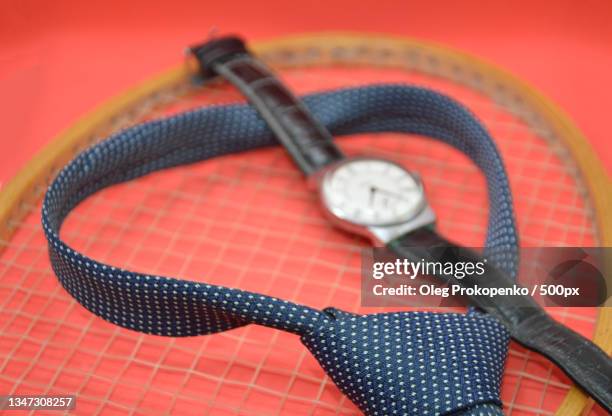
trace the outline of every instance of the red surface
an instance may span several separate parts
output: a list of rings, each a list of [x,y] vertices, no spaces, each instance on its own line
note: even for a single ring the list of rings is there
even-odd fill
[[[283,34],[327,30],[344,30],[386,32],[432,40],[459,48],[488,59],[527,80],[561,105],[585,133],[611,172],[612,156],[608,142],[609,110],[612,106],[610,94],[612,59],[612,4],[608,1],[580,1],[574,0],[501,2],[457,1],[394,1],[358,2],[352,1],[298,2],[278,1],[266,2],[168,2],[162,5],[141,1],[124,2],[108,1],[95,7],[88,2],[41,2],[25,1],[3,4],[0,15],[0,121],[3,131],[0,141],[0,184],[6,181],[55,135],[98,104],[137,82],[179,62],[184,46],[207,35],[212,26],[224,32],[238,32],[251,39],[269,38]],[[43,241],[38,256],[46,260]],[[116,328],[95,320],[112,332]],[[525,389],[525,397],[537,397]],[[81,310],[86,319],[93,318]],[[124,392],[132,398],[136,393]]]
[[[95,5],[91,2],[59,1],[46,3],[28,0],[4,2],[0,16],[0,110],[3,133],[0,139],[0,183],[5,182],[54,136],[99,103],[139,81],[177,63],[185,45],[205,37],[211,28],[216,27],[223,32],[238,32],[253,40],[306,31],[343,30],[386,32],[432,40],[463,49],[506,68],[538,87],[569,113],[590,140],[610,172],[612,168],[612,153],[609,142],[612,72],[612,2],[605,0],[505,1],[356,1],[294,2],[283,0],[263,1],[172,1],[159,4],[149,1],[105,1]]]
[[[360,414],[324,375],[323,370],[294,335],[254,325],[220,334],[190,338],[161,338],[123,329],[100,319],[74,302],[53,275],[40,222],[40,206],[35,206],[0,257],[0,390],[6,394],[47,392],[78,395],[77,415],[104,414],[246,416],[280,415],[343,416]],[[368,243],[336,230],[319,209],[319,202],[281,148],[249,152],[160,172],[104,190],[76,207],[61,230],[69,246],[105,263],[155,275],[176,276],[264,293],[321,309],[331,305],[347,311],[366,313],[398,309],[360,308],[359,274],[361,269],[361,251]],[[298,93],[377,81],[425,85],[453,96],[474,111],[496,138],[510,175],[521,241],[526,246],[574,245],[589,246],[595,242],[592,218],[571,172],[535,131],[485,97],[446,80],[412,72],[377,69],[315,68],[283,71],[283,77]],[[476,167],[464,156],[430,140],[394,134],[339,138],[340,147],[349,155],[366,154],[392,158],[423,175],[432,207],[439,217],[438,230],[471,247],[482,243],[486,226],[486,186]],[[508,416],[549,416],[559,406],[569,387],[567,378],[547,360],[512,343],[500,392]],[[170,105],[156,116],[238,99],[237,91],[227,86],[210,87]],[[553,316],[585,336],[592,337],[595,308],[552,308]]]

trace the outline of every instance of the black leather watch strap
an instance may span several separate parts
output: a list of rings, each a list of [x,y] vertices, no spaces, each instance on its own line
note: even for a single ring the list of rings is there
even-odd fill
[[[603,350],[575,332],[552,319],[530,296],[469,296],[470,303],[500,320],[508,330],[512,338],[526,347],[547,357],[563,370],[575,383],[581,387],[608,411],[612,412],[612,361]],[[480,254],[451,242],[429,227],[423,227],[388,243],[388,248],[401,257],[417,262],[423,259],[427,261],[452,262],[476,262],[484,260]],[[449,283],[455,283],[468,288],[473,286],[502,288],[511,287],[516,284],[509,276],[488,261],[485,265],[485,273],[480,279],[463,279],[459,281],[451,274],[435,276]]]
[[[332,163],[343,159],[343,154],[334,143],[330,134],[314,117],[301,101],[291,93],[275,75],[259,60],[250,53],[241,39],[236,37],[223,37],[192,47],[191,51],[199,61],[202,72],[205,77],[220,75],[240,90],[260,114],[304,174],[309,175]]]

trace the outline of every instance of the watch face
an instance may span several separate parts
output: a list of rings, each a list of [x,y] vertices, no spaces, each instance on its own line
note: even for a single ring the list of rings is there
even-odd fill
[[[408,221],[421,211],[425,203],[424,190],[421,182],[418,177],[393,162],[380,159],[353,159],[336,166],[326,173],[321,186],[322,197],[325,205],[334,216],[349,222],[362,225],[379,226],[395,224]]]

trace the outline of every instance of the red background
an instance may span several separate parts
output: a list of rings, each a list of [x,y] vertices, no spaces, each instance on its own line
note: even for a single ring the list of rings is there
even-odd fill
[[[445,43],[485,58],[515,73],[541,90],[568,112],[589,139],[611,173],[612,169],[612,154],[609,143],[610,110],[612,106],[612,2],[603,0],[505,1],[400,1],[382,0],[357,2],[353,0],[327,1],[170,1],[158,4],[148,1],[107,1],[103,2],[63,1],[46,2],[29,0],[4,3],[0,16],[0,115],[3,134],[0,138],[0,183],[6,182],[37,151],[57,134],[99,103],[139,81],[179,62],[185,45],[204,38],[214,26],[224,32],[239,33],[253,40],[306,31],[347,30],[394,33]]]
[[[607,167],[612,173],[612,151],[609,143],[612,101],[612,0],[500,1],[405,1],[380,0],[372,1],[337,0],[313,1],[274,0],[265,2],[249,1],[169,1],[162,4],[138,0],[132,2],[112,0],[96,3],[89,1],[24,1],[6,2],[0,1],[0,186],[12,177],[30,158],[56,135],[98,104],[138,82],[181,61],[184,46],[204,38],[214,26],[222,33],[239,33],[252,40],[308,31],[341,30],[383,32],[426,39],[450,45],[486,59],[509,70],[537,87],[566,110],[585,134]]]

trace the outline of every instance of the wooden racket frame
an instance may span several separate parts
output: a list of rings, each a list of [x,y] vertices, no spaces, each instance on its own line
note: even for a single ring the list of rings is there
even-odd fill
[[[584,136],[560,108],[530,85],[501,69],[480,59],[454,49],[428,42],[408,38],[358,33],[323,33],[301,35],[254,43],[249,46],[272,66],[285,67],[310,65],[319,66],[328,64],[341,65],[374,65],[385,67],[406,68],[405,64],[398,58],[405,57],[406,51],[423,52],[429,57],[435,57],[439,62],[441,75],[448,75],[448,71],[455,67],[471,69],[479,89],[489,92],[493,89],[510,92],[513,98],[534,109],[570,152],[580,170],[584,182],[588,188],[595,212],[601,246],[612,246],[612,206],[611,181],[596,154]],[[152,95],[178,87],[191,81],[195,70],[193,64],[187,61],[111,99],[80,119],[53,140],[26,165],[0,192],[0,255],[29,207],[40,199],[52,177],[78,152],[92,143],[105,132],[116,118],[131,112]],[[589,410],[593,403],[581,390],[573,386],[556,412],[557,416],[577,416]],[[609,354],[612,352],[612,307],[600,307],[593,340]],[[365,59],[359,51],[380,51],[380,58],[375,62]],[[297,52],[313,58],[307,62],[291,63],[290,57]]]

